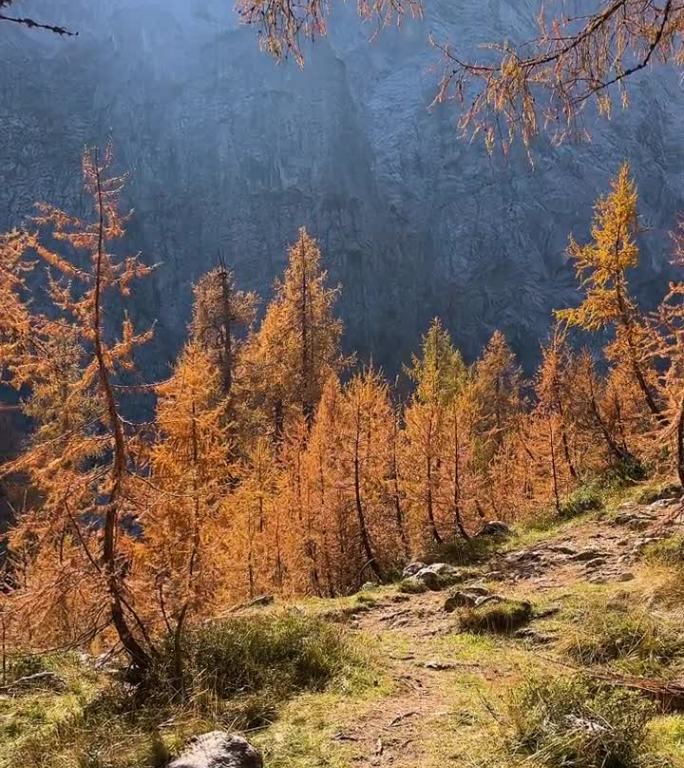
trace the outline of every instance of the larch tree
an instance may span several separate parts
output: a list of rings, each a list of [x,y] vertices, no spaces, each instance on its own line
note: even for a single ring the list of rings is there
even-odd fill
[[[503,334],[499,331],[495,331],[473,369],[473,394],[478,412],[478,428],[485,462],[489,461],[491,457],[502,444],[506,436],[515,426],[521,407],[521,372],[514,353],[510,348]]]
[[[659,371],[658,385],[665,418],[657,426],[655,434],[649,435],[651,446],[661,449],[663,442],[673,445],[674,465],[679,482],[684,488],[684,283],[681,279],[670,282],[668,291],[650,322],[652,333],[649,350]],[[675,246],[674,265],[680,269],[684,266],[684,220],[674,236]]]
[[[597,375],[594,361],[590,352],[585,349],[579,354],[577,372],[577,401],[584,404],[584,408],[578,408],[575,412],[578,425],[593,442],[600,442],[605,445],[608,462],[626,466],[634,463],[634,458],[625,441],[624,432],[621,428],[621,416],[620,399],[614,387],[608,382],[603,380]]]
[[[79,33],[70,30],[64,26],[44,21],[41,21],[34,18],[22,15],[18,15],[10,12],[15,0],[0,0],[0,22],[7,22],[13,25],[21,26],[30,29],[45,30],[60,36],[74,36]]]
[[[542,346],[542,359],[534,379],[534,388],[537,401],[537,410],[556,422],[558,436],[560,440],[561,452],[558,458],[564,462],[573,480],[578,480],[578,473],[573,455],[573,439],[572,430],[573,426],[569,411],[573,393],[570,388],[572,381],[570,373],[573,362],[572,352],[568,346],[564,329],[556,325],[547,344]]]
[[[472,516],[472,508],[481,490],[475,464],[476,426],[476,408],[473,400],[472,385],[469,379],[463,379],[459,390],[451,400],[445,414],[443,452],[444,469],[445,473],[443,494],[451,519],[451,529],[455,537],[470,538],[467,522]]]
[[[233,272],[222,264],[201,277],[193,287],[194,301],[191,328],[192,339],[205,351],[211,366],[220,372],[221,384],[224,396],[229,397],[232,392],[242,341],[242,337],[255,318],[258,300],[256,294],[238,289]]]
[[[443,70],[434,102],[456,101],[461,110],[459,126],[463,136],[482,136],[489,150],[498,145],[506,152],[519,137],[527,148],[538,134],[547,131],[555,141],[588,133],[580,121],[587,105],[594,104],[603,115],[610,116],[617,92],[624,107],[628,104],[627,82],[637,73],[651,69],[655,64],[684,65],[684,4],[678,0],[593,0],[574,14],[563,0],[554,0],[541,8],[536,20],[537,34],[516,44],[510,35],[500,41],[489,41],[480,48],[486,52],[474,60],[448,40],[430,36],[430,40],[443,58]],[[311,0],[239,0],[238,11],[244,21],[257,27],[261,46],[279,59],[292,54],[301,67],[304,63],[304,42],[326,35],[330,5]],[[357,5],[362,20],[373,20],[381,28],[408,15],[420,18],[424,6],[420,0],[361,0]]]
[[[362,559],[356,574],[357,582],[368,567],[380,583],[385,580],[388,567],[400,559],[400,535],[396,527],[394,515],[386,504],[385,481],[390,472],[391,455],[392,409],[387,384],[377,371],[372,368],[354,376],[344,389],[341,408],[340,437],[340,473],[344,492],[358,538],[359,552]]]
[[[133,520],[137,517],[131,448],[136,435],[121,414],[116,378],[133,367],[133,351],[150,337],[150,332],[137,334],[129,317],[124,316],[118,337],[113,335],[115,297],[128,297],[133,281],[151,272],[136,256],[117,257],[113,251],[116,242],[124,236],[126,219],[120,212],[120,199],[125,179],[110,174],[112,156],[109,147],[102,158],[96,149],[83,153],[83,185],[93,205],[93,217],[85,220],[43,203],[26,232],[9,246],[10,264],[4,262],[3,281],[7,286],[7,268],[15,281],[9,295],[24,308],[17,315],[3,316],[3,343],[0,364],[6,382],[26,393],[27,412],[37,420],[35,434],[25,450],[4,472],[24,472],[37,492],[36,502],[23,512],[10,536],[10,548],[30,576],[31,588],[24,593],[28,610],[45,618],[44,628],[50,626],[48,616],[68,598],[75,612],[87,605],[93,618],[87,629],[91,636],[111,623],[131,660],[140,670],[149,666],[154,647],[126,586],[129,559],[125,551]],[[33,301],[23,273],[31,259],[44,264],[49,274],[39,301]],[[18,246],[24,258],[11,265]],[[7,301],[7,290],[2,288],[3,301]]]
[[[612,185],[611,192],[597,202],[592,230],[592,241],[585,245],[579,245],[572,237],[567,252],[574,262],[577,275],[585,297],[578,307],[557,311],[556,316],[569,325],[593,332],[609,329],[614,332],[614,338],[606,348],[606,355],[609,360],[628,369],[641,391],[648,410],[656,417],[662,416],[654,386],[655,374],[650,365],[647,352],[648,329],[629,290],[627,272],[638,265],[639,251],[635,238],[638,231],[637,206],[637,190],[628,166],[624,163]]]
[[[182,351],[171,377],[157,388],[158,397],[155,422],[156,437],[150,451],[145,507],[139,518],[144,532],[144,541],[138,548],[141,554],[139,569],[145,574],[142,587],[152,595],[172,647],[177,685],[183,686],[183,641],[186,624],[201,613],[209,613],[217,592],[224,556],[223,546],[227,532],[222,525],[221,507],[229,489],[234,468],[229,463],[226,448],[230,439],[224,420],[222,371],[212,366],[210,354],[196,341],[190,341]]]
[[[322,3],[318,0],[239,0],[237,7],[238,13],[247,24],[253,25],[258,29],[260,45],[278,60],[292,55],[301,67],[304,63],[303,42],[327,35],[327,21],[330,10],[331,3]],[[414,16],[420,16],[422,12],[420,0],[357,0],[357,10],[361,19],[375,22],[379,28],[394,23],[398,23],[407,12]]]
[[[296,411],[303,415],[308,426],[312,425],[315,408],[328,375],[339,370],[343,362],[340,350],[342,322],[332,314],[340,290],[327,286],[327,273],[321,268],[321,254],[315,240],[302,227],[296,242],[289,250],[287,266],[282,280],[276,281],[274,297],[268,305],[260,327],[250,340],[245,355],[245,365],[251,372],[250,383],[258,404],[269,412],[275,437],[280,440],[288,418]]]
[[[629,78],[657,62],[681,67],[684,62],[684,5],[678,0],[595,0],[573,13],[562,0],[557,0],[541,8],[537,19],[538,35],[517,45],[508,39],[484,46],[487,53],[478,60],[472,60],[447,41],[433,39],[433,43],[443,54],[444,68],[436,101],[456,100],[463,108],[459,126],[465,135],[482,135],[489,150],[498,144],[507,152],[515,139],[520,138],[526,147],[540,132],[548,130],[556,142],[582,133],[581,117],[586,106],[593,103],[603,115],[610,116],[617,91],[624,107],[629,102],[626,84]]]
[[[466,367],[459,351],[455,349],[449,333],[443,326],[439,318],[434,318],[422,341],[420,356],[413,355],[411,363],[405,370],[415,387],[415,399],[423,403],[434,402],[443,405],[449,404],[461,389],[466,376]]]
[[[401,458],[404,436],[403,432],[404,424],[404,410],[400,402],[394,402],[393,407],[390,452],[390,472],[386,484],[386,490],[387,496],[394,511],[396,523],[405,557],[410,557],[411,549],[406,516],[406,501],[405,488]]]
[[[502,333],[496,330],[472,369],[472,402],[474,410],[475,450],[474,464],[482,480],[483,497],[477,500],[477,509],[483,513],[482,502],[487,501],[497,517],[501,517],[501,502],[509,502],[510,482],[510,467],[505,467],[513,453],[512,440],[519,440],[519,421],[522,410],[521,381],[521,372],[515,356]]]
[[[318,570],[323,573],[318,579],[319,584],[330,597],[353,588],[357,574],[348,555],[349,548],[348,531],[353,524],[353,516],[350,520],[350,505],[345,502],[341,462],[342,441],[338,428],[342,418],[342,388],[338,377],[333,373],[325,383],[318,406],[306,453],[307,477],[311,489],[306,534],[307,540],[314,540],[318,555]],[[312,545],[307,544],[309,558],[311,554]]]
[[[290,423],[285,432],[278,456],[280,467],[279,499],[284,513],[287,535],[287,564],[293,592],[323,595],[323,590],[318,505],[310,476],[307,447],[309,431],[303,415],[298,414]]]
[[[239,471],[240,482],[226,502],[224,509],[227,516],[225,527],[233,547],[233,555],[225,573],[227,577],[223,597],[228,602],[234,602],[242,597],[252,598],[270,589],[279,592],[283,591],[287,575],[288,534],[286,517],[280,499],[281,470],[271,441],[263,435],[256,438],[248,447]]]
[[[445,456],[447,413],[451,411],[466,377],[466,368],[448,333],[436,317],[423,339],[419,356],[414,355],[406,373],[414,383],[415,389],[411,402],[405,412],[404,471],[406,495],[411,513],[413,531],[423,549],[427,539],[441,545],[443,539],[442,530],[453,530],[448,520],[451,494],[445,492],[444,479],[448,473]]]

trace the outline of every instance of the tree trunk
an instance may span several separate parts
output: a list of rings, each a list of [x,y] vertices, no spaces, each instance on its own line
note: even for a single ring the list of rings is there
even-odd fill
[[[555,451],[553,425],[550,416],[549,418],[549,427],[550,449],[552,474],[553,490],[556,513],[560,515],[561,509],[559,494],[557,468],[556,455]]]
[[[361,494],[360,447],[361,416],[360,407],[360,401],[357,405],[354,456],[354,482],[355,502],[362,546],[364,552],[367,559],[367,563],[381,584],[384,580],[384,576],[373,552],[364,512]]]
[[[397,444],[399,429],[397,423],[397,418],[395,414],[392,438],[392,471],[393,493],[393,500],[395,512],[395,518],[405,556],[410,557],[410,547],[407,534],[405,529],[403,513],[401,503],[399,466],[397,454]]]
[[[677,426],[677,468],[678,478],[681,486],[684,488],[684,397],[681,397]]]
[[[126,447],[122,424],[111,384],[102,341],[102,312],[101,303],[102,263],[104,256],[104,210],[98,153],[94,158],[97,191],[98,211],[98,231],[93,316],[93,339],[97,364],[99,386],[105,403],[109,425],[114,442],[111,482],[106,509],[102,545],[102,558],[106,576],[107,587],[110,597],[112,621],[124,648],[135,665],[142,671],[149,669],[151,658],[134,636],[125,617],[123,591],[116,554],[116,537],[118,526],[118,514],[119,494],[126,469]]]
[[[454,412],[454,431],[453,435],[454,443],[454,465],[453,469],[454,475],[453,497],[454,521],[457,536],[459,534],[468,541],[471,537],[466,530],[463,522],[461,510],[460,466],[459,435],[457,412]]]
[[[223,391],[226,396],[230,394],[232,387],[233,353],[232,348],[232,331],[231,322],[232,318],[230,288],[227,270],[223,266],[220,273],[221,281],[223,312],[223,364],[222,377]]]

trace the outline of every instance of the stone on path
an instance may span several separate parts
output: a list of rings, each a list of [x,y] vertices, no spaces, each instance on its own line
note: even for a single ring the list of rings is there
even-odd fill
[[[242,737],[222,731],[213,731],[201,735],[193,739],[181,755],[170,763],[168,768],[263,768],[263,761],[258,751]]]

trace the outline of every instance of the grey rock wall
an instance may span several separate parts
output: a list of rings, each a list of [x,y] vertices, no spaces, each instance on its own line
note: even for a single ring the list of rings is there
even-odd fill
[[[181,341],[188,315],[192,280],[215,263],[218,251],[234,266],[241,284],[265,293],[284,263],[286,246],[303,223],[319,238],[331,276],[345,287],[340,308],[347,328],[346,343],[394,371],[411,352],[432,316],[441,314],[469,358],[494,329],[501,326],[526,361],[533,360],[552,308],[577,299],[564,248],[571,230],[580,238],[587,235],[593,202],[624,159],[630,159],[640,186],[644,219],[651,231],[643,238],[644,265],[634,280],[646,304],[662,293],[667,261],[667,231],[684,205],[684,100],[677,74],[663,70],[632,85],[632,107],[609,122],[592,122],[593,143],[555,148],[543,140],[535,149],[535,166],[516,154],[510,160],[490,159],[481,147],[458,140],[453,107],[428,110],[436,85],[436,54],[425,41],[429,30],[472,51],[480,41],[531,36],[536,0],[426,0],[426,20],[386,31],[369,44],[372,30],[359,24],[348,8],[335,13],[331,37],[314,45],[303,72],[291,63],[279,66],[258,50],[253,31],[238,26],[228,0],[26,0],[24,9],[69,23],[80,31],[78,38],[64,40],[33,32],[0,28],[0,228],[18,225],[38,198],[76,209],[83,207],[78,168],[81,147],[113,137],[120,165],[131,172],[126,202],[137,211],[130,229],[131,247],[162,266],[136,297],[137,312],[143,319],[160,318],[158,338],[148,355],[162,368]]]

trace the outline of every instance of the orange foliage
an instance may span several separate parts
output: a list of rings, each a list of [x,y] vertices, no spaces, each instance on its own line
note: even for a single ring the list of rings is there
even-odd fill
[[[405,405],[376,368],[365,368],[342,380],[341,324],[333,313],[338,290],[329,288],[317,244],[302,228],[261,323],[255,324],[256,295],[238,291],[232,274],[222,266],[199,280],[189,337],[167,381],[150,387],[156,397],[155,421],[139,428],[121,415],[120,403],[135,348],[148,338],[123,314],[118,335],[111,333],[118,315],[113,297],[128,297],[133,280],[150,272],[137,258],[113,256],[115,242],[124,236],[126,219],[118,211],[123,179],[107,175],[108,157],[85,154],[84,184],[94,200],[95,218],[82,220],[43,204],[28,230],[11,232],[0,240],[0,369],[3,381],[23,393],[22,408],[33,424],[27,446],[1,470],[26,486],[25,501],[10,532],[0,608],[11,643],[36,648],[118,640],[138,668],[153,662],[162,641],[174,647],[177,679],[182,684],[182,650],[185,627],[266,593],[330,596],[351,593],[368,580],[387,581],[411,558],[422,558],[438,545],[476,534],[483,518],[511,519],[562,510],[565,497],[581,483],[613,467],[634,475],[640,464],[666,476],[676,470],[684,483],[683,284],[673,281],[657,313],[644,318],[628,290],[628,270],[637,264],[636,189],[625,167],[598,208],[590,244],[569,246],[585,294],[580,306],[557,313],[562,322],[542,348],[540,367],[528,382],[502,332],[495,332],[478,360],[467,366],[438,318],[432,323],[405,373],[414,387]],[[588,351],[575,352],[570,342],[570,328],[611,333],[600,366]],[[45,282],[33,276],[37,261],[48,266]]]

